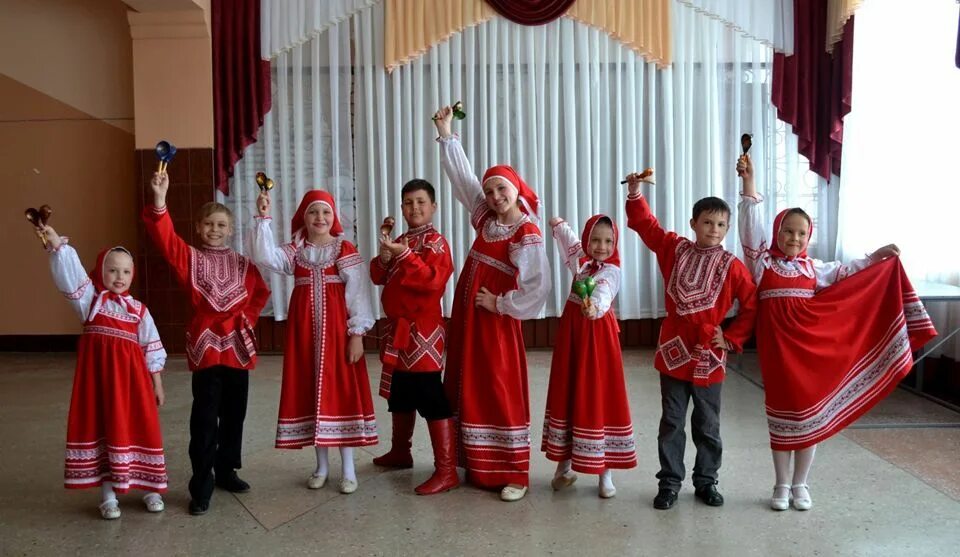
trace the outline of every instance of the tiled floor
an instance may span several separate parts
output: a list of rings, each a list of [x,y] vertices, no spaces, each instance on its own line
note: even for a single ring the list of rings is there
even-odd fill
[[[960,537],[960,427],[931,427],[960,422],[958,414],[900,390],[852,428],[821,445],[811,478],[815,508],[807,513],[769,511],[768,500],[773,482],[763,409],[763,397],[749,356],[738,373],[731,373],[724,386],[722,428],[725,449],[720,487],[728,503],[718,510],[697,503],[688,484],[676,508],[665,512],[650,508],[656,489],[656,431],[659,414],[658,382],[649,351],[624,353],[640,460],[638,469],[615,474],[617,498],[603,501],[596,496],[596,478],[582,475],[573,489],[555,494],[549,486],[553,466],[538,452],[550,353],[534,352],[529,355],[533,443],[531,492],[521,503],[503,504],[494,494],[467,487],[432,497],[416,497],[411,490],[433,470],[425,423],[417,423],[414,470],[383,472],[369,462],[386,444],[356,452],[360,490],[346,497],[332,487],[310,492],[303,485],[314,464],[312,451],[280,451],[273,448],[281,358],[266,356],[252,378],[242,476],[254,484],[251,493],[237,496],[217,491],[208,515],[193,518],[186,513],[189,462],[187,456],[190,377],[182,359],[172,359],[165,377],[168,404],[161,410],[171,487],[164,514],[147,515],[135,494],[120,497],[124,517],[111,523],[98,518],[96,491],[68,491],[62,488],[62,455],[73,362],[70,355],[0,354],[0,555],[123,554],[150,555],[542,555],[934,555],[956,555]],[[390,437],[389,417],[384,400],[375,398],[382,440]],[[368,356],[372,385],[380,370],[375,358]],[[333,450],[332,470],[339,470],[338,456]],[[692,464],[692,444],[688,441],[687,463]]]

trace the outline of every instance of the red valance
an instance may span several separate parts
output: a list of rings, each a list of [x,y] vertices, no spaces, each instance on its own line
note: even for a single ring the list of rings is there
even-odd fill
[[[536,26],[548,23],[562,16],[576,0],[485,0],[488,4],[504,17],[516,23],[529,26]]]

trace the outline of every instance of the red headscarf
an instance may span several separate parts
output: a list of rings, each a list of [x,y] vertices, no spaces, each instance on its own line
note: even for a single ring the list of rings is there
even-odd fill
[[[581,266],[585,263],[590,262],[598,269],[605,265],[611,265],[620,267],[620,259],[618,249],[619,233],[618,228],[614,220],[606,215],[598,214],[590,218],[587,222],[583,230],[581,238],[581,246],[585,254],[589,250],[590,240],[596,226],[602,219],[606,218],[613,229],[613,252],[605,261],[595,261],[591,256],[587,255],[581,258],[579,262]]]
[[[489,168],[485,173],[482,180],[482,184],[493,178],[500,178],[506,181],[517,190],[520,203],[521,211],[527,214],[536,220],[538,219],[539,200],[535,192],[528,186],[514,169],[508,165],[497,165]]]
[[[807,244],[801,252],[795,256],[791,257],[787,256],[782,250],[779,245],[778,238],[784,220],[787,214],[791,209],[785,209],[776,216],[773,227],[773,237],[768,250],[771,255],[778,258],[790,260],[795,258],[803,260],[808,259],[807,252],[807,247],[812,238],[813,230],[813,222],[808,218],[808,226]]]
[[[111,299],[121,305],[130,313],[139,316],[138,305],[129,293],[129,289],[121,293],[115,293],[109,290],[103,280],[104,265],[106,257],[112,252],[117,251],[125,253],[134,259],[132,253],[121,245],[104,249],[98,254],[95,266],[89,273],[90,278],[95,288],[96,293],[90,313],[87,319],[92,319],[100,310],[106,300]],[[129,280],[131,285],[135,274],[135,266]]]
[[[331,194],[324,190],[317,189],[306,192],[291,222],[291,233],[295,242],[300,243],[308,238],[304,233],[305,224],[304,219],[305,214],[309,207],[315,203],[323,203],[329,206],[333,214],[333,222],[330,228],[330,234],[334,236],[339,236],[343,234],[343,229],[338,217],[334,200]]]

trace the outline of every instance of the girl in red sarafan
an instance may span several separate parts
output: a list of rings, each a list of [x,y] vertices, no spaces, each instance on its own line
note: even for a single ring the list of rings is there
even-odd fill
[[[258,214],[253,232],[252,258],[257,264],[276,272],[294,276],[295,287],[290,300],[276,442],[276,448],[296,449],[311,446],[316,449],[317,467],[307,481],[308,489],[320,489],[325,485],[328,474],[328,447],[339,447],[342,461],[341,493],[353,493],[358,488],[352,448],[377,444],[375,414],[363,352],[362,335],[373,326],[370,284],[365,262],[352,244],[342,238],[343,229],[337,216],[333,197],[324,190],[310,190],[304,196],[291,222],[292,241],[277,247],[270,225],[270,197],[262,192],[257,200]]]
[[[758,284],[759,309],[756,331],[759,357],[764,383],[769,432],[776,479],[770,506],[776,510],[787,510],[791,500],[798,511],[813,507],[807,483],[817,444],[835,435],[884,399],[913,366],[912,354],[937,334],[901,264],[895,244],[882,247],[867,257],[847,263],[824,262],[808,257],[806,250],[814,229],[811,218],[800,208],[782,210],[774,220],[771,244],[767,243],[761,214],[762,197],[756,192],[752,162],[746,154],[738,162],[737,169],[743,178],[743,190],[740,206],[740,234],[747,264],[752,270]],[[795,467],[790,477],[791,458]]]
[[[67,488],[101,487],[100,515],[107,520],[119,518],[121,513],[116,495],[135,488],[149,492],[142,498],[149,512],[163,512],[164,503],[160,495],[168,487],[158,410],[165,398],[160,374],[167,359],[156,326],[146,306],[128,294],[135,273],[132,254],[121,246],[100,251],[95,268],[88,275],[83,268],[75,250],[48,225],[42,231],[51,251],[51,268],[57,288],[68,300],[85,325],[77,349],[77,361],[67,427],[65,482]]]
[[[456,198],[470,213],[471,223],[477,234],[457,283],[450,326],[444,386],[458,421],[460,465],[467,469],[467,481],[482,488],[499,490],[502,501],[518,501],[526,495],[529,486],[530,426],[526,357],[520,321],[536,317],[544,305],[550,286],[549,269],[537,216],[539,199],[510,165],[498,165],[487,169],[481,182],[475,175],[458,138],[451,133],[452,109],[448,106],[438,111],[434,118],[438,130],[442,165],[453,186]]]
[[[576,475],[570,470],[599,475],[599,497],[612,498],[616,492],[610,469],[628,469],[637,466],[634,437],[624,376],[618,324],[612,306],[622,281],[618,248],[619,233],[615,223],[607,215],[595,215],[588,220],[580,239],[563,219],[554,217],[550,222],[562,260],[578,282],[591,278],[596,286],[586,299],[572,291],[560,319],[551,369],[544,424],[542,448],[548,459],[559,462],[551,485],[556,490],[568,487],[576,480]]]

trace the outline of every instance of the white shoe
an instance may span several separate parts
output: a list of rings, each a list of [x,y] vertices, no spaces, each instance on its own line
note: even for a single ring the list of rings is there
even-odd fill
[[[308,478],[307,483],[307,487],[312,490],[324,488],[327,480],[327,476],[314,474]]]
[[[616,493],[616,487],[611,485],[612,486],[607,487],[601,484],[599,487],[599,491],[598,493],[600,498],[607,499],[615,497]]]
[[[551,482],[552,489],[555,491],[561,490],[571,486],[577,481],[577,475],[571,471],[568,471],[559,475],[555,475]]]
[[[787,484],[776,484],[771,499],[770,505],[773,510],[782,511],[787,510],[790,505],[790,496],[791,486]],[[777,497],[778,493],[778,489],[783,495],[782,497]]]
[[[521,500],[526,494],[528,490],[528,486],[521,486],[517,487],[512,485],[507,485],[502,490],[500,496],[501,500],[507,502],[512,502]]]
[[[358,482],[354,480],[345,479],[341,479],[339,485],[339,489],[340,493],[345,494],[350,494],[354,492],[358,489]]]
[[[794,485],[791,488],[793,496],[793,505],[796,510],[804,511],[812,508],[812,500],[809,491],[809,486],[805,484],[800,484]]]
[[[164,502],[158,493],[149,493],[143,497],[143,498],[147,511],[153,513],[158,513],[164,511],[165,507]]]
[[[121,513],[117,499],[110,499],[100,504],[99,508],[102,518],[108,520],[120,519]]]

